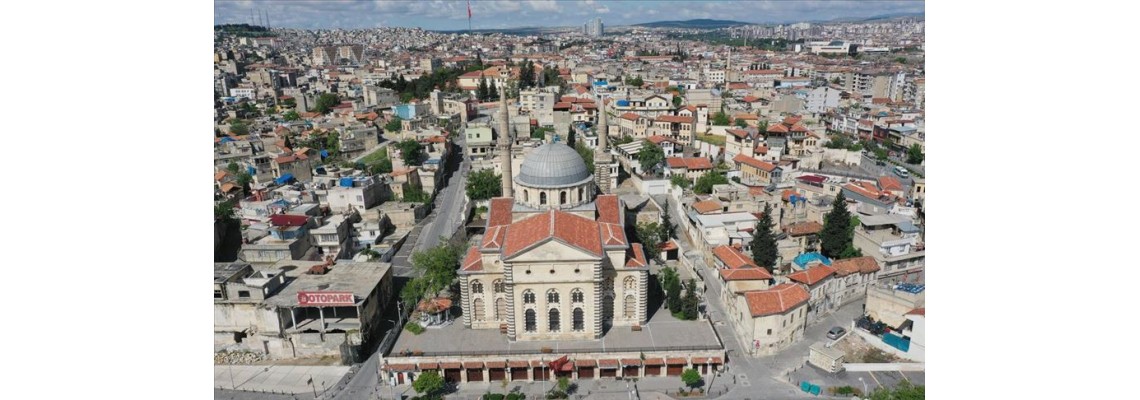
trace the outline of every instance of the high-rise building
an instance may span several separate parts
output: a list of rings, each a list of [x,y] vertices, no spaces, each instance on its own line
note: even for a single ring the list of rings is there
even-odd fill
[[[604,25],[600,17],[591,20],[586,22],[583,26],[583,34],[588,35],[586,36],[600,37],[604,35]]]

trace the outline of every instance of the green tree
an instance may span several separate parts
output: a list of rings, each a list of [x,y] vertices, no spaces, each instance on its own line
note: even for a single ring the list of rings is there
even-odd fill
[[[240,168],[238,164],[234,162],[229,162],[227,165],[226,170],[231,174],[236,175],[240,170]]]
[[[773,223],[771,214],[772,210],[770,204],[765,203],[763,214],[758,222],[754,231],[751,246],[753,261],[758,265],[768,270],[769,274],[773,272],[776,262],[778,254],[776,241],[772,231],[772,225]]]
[[[742,128],[746,128],[748,125],[747,121],[741,118],[737,118],[735,121],[735,125],[738,127]]]
[[[242,187],[243,192],[243,196],[247,196],[251,195],[252,190],[251,185],[252,181],[252,177],[248,172],[242,171],[237,174],[236,182]]]
[[[339,154],[340,148],[339,132],[334,132],[329,133],[325,138],[324,149],[329,151],[330,155],[334,155]]]
[[[673,185],[678,186],[684,189],[687,189],[692,186],[692,182],[683,174],[675,174],[670,177],[670,180]]]
[[[328,113],[334,107],[340,104],[340,99],[336,94],[332,93],[324,93],[317,98],[314,110],[319,113],[324,114]]]
[[[925,394],[924,385],[914,385],[907,381],[901,381],[892,389],[884,388],[880,387],[871,392],[868,398],[872,400],[921,400],[925,398]]]
[[[635,140],[631,137],[632,136],[627,135],[622,135],[616,142],[614,145],[621,145],[631,143]]]
[[[708,172],[697,179],[693,189],[698,194],[710,194],[713,186],[719,184],[727,184],[729,181],[724,175],[716,172]]]
[[[820,234],[822,254],[830,258],[840,258],[844,251],[851,245],[852,240],[848,233],[851,221],[851,215],[847,209],[846,200],[841,190],[833,202],[831,211],[826,214],[824,220],[824,227]]]
[[[295,111],[291,110],[283,114],[283,119],[286,121],[295,121],[300,119],[300,115]]]
[[[920,164],[924,161],[924,156],[921,145],[915,143],[908,149],[907,156],[907,163],[912,164]]]
[[[672,99],[672,103],[674,107],[674,108],[678,108],[681,106],[682,102],[682,97],[678,95],[675,95]]]
[[[390,159],[384,158],[369,166],[369,173],[374,175],[387,173],[391,173],[393,169],[392,163]]]
[[[437,371],[429,370],[421,373],[415,380],[412,385],[414,390],[421,395],[426,396],[432,396],[441,390],[444,386],[444,379],[439,375]]]
[[[723,110],[721,110],[714,114],[712,124],[720,126],[726,126],[731,124],[731,121],[727,114],[725,114]]]
[[[394,118],[385,124],[384,129],[390,132],[394,133],[398,132],[402,130],[402,118],[396,115]]]
[[[695,279],[690,279],[687,285],[685,295],[682,301],[682,311],[683,319],[688,320],[694,320],[697,318],[699,309],[699,299],[696,294]]]
[[[486,101],[489,95],[489,88],[486,79],[481,77],[478,85],[476,91],[476,96],[479,101]]]
[[[214,211],[215,215],[215,220],[220,221],[233,221],[235,212],[233,203],[230,201],[224,201],[215,203]]]
[[[576,142],[575,145],[575,149],[585,162],[586,166],[592,174],[595,170],[593,149],[588,148],[581,142]]]
[[[564,376],[558,378],[557,385],[558,389],[562,392],[565,393],[569,390],[570,386],[570,382],[568,378]]]
[[[669,211],[669,205],[667,197],[665,202],[662,206],[662,225],[664,228],[664,235],[661,239],[661,242],[664,243],[674,236],[675,232],[675,226],[673,225]]]
[[[491,169],[485,169],[468,174],[467,179],[466,192],[468,197],[472,200],[485,200],[502,195],[501,178],[501,174],[497,174]]]
[[[237,136],[247,135],[249,132],[249,128],[247,124],[240,120],[234,120],[229,127],[229,134]]]
[[[422,274],[420,278],[424,279],[421,296],[425,295],[430,296],[451,285],[455,278],[461,255],[463,249],[448,242],[426,250],[414,252],[411,257],[411,262],[414,269]]]
[[[422,145],[417,141],[413,139],[407,139],[400,142],[396,143],[396,147],[400,150],[401,158],[407,166],[420,166],[426,158],[426,154]]]
[[[635,78],[629,79],[626,80],[626,84],[631,86],[640,87],[644,85],[644,81],[643,80],[640,76],[636,76]]]
[[[695,388],[700,386],[703,384],[701,375],[697,370],[690,368],[686,368],[683,372],[681,376],[683,383],[690,388]]]
[[[489,99],[496,99],[500,98],[499,92],[497,89],[496,84],[493,80],[490,83],[489,94],[488,92]]]
[[[664,161],[665,157],[663,149],[648,140],[643,140],[642,147],[637,156],[639,162],[642,170],[649,174],[653,174]]]
[[[665,292],[666,296],[666,306],[671,313],[678,314],[681,307],[681,286],[679,276],[674,268],[668,266],[661,269],[660,274],[661,285]]]
[[[660,253],[659,250],[662,236],[665,235],[665,228],[656,222],[644,222],[636,225],[635,231],[638,241],[643,245],[647,256],[652,259],[657,259]]]

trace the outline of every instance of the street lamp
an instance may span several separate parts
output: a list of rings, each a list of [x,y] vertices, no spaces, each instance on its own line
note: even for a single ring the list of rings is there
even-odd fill
[[[858,377],[858,380],[863,384],[864,390],[863,396],[868,396],[866,383],[862,377]]]

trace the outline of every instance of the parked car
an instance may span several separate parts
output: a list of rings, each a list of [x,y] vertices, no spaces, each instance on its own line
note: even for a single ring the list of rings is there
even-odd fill
[[[896,166],[894,169],[894,173],[899,176],[903,178],[908,178],[909,176],[909,171],[901,166]]]
[[[846,329],[839,327],[832,327],[827,333],[827,337],[832,340],[837,339],[842,336],[846,333]]]

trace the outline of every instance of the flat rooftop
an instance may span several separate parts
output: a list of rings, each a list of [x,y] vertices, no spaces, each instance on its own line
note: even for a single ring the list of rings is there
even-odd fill
[[[666,310],[660,308],[640,331],[633,331],[627,326],[612,327],[601,339],[589,340],[524,341],[512,342],[497,329],[470,329],[463,326],[461,317],[455,319],[452,324],[442,328],[428,328],[418,336],[407,331],[402,331],[399,338],[392,348],[391,354],[396,355],[406,351],[422,351],[423,356],[537,354],[545,347],[553,349],[553,354],[611,352],[688,350],[722,350],[723,346],[708,321],[683,321],[675,318]]]
[[[301,291],[349,291],[354,293],[357,305],[368,297],[384,276],[389,273],[392,264],[379,262],[358,262],[338,260],[336,264],[331,266],[329,272],[323,275],[313,275],[305,274],[311,266],[324,263],[320,262],[293,260],[282,260],[270,267],[258,269],[276,272],[284,272],[286,276],[294,279],[288,283],[275,295],[265,300],[266,305],[281,307],[298,307],[297,293]]]

